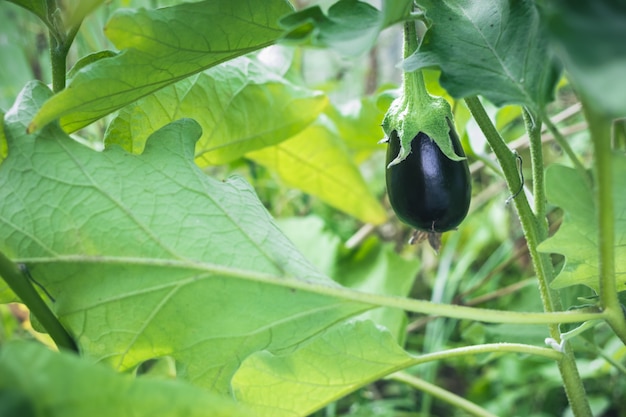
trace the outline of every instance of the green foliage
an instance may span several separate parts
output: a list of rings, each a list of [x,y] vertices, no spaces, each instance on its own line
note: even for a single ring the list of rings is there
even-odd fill
[[[181,380],[158,380],[145,377],[140,378],[119,374],[104,366],[90,363],[71,354],[54,352],[40,345],[21,341],[4,344],[0,353],[0,415],[25,417],[48,416],[80,417],[85,416],[161,416],[165,417],[192,416],[239,417],[252,416],[251,412],[227,399],[207,392]]]
[[[440,67],[442,71],[440,83],[453,97],[460,98],[480,94],[498,106],[514,103],[526,106],[536,111],[540,110],[552,99],[559,72],[549,50],[545,30],[540,23],[538,13],[532,1],[528,0],[510,2],[501,0],[483,1],[479,4],[469,1],[452,1],[435,2],[428,0],[420,0],[419,4],[425,8],[430,27],[426,34],[418,51],[406,60],[403,67],[408,71],[434,66]]]
[[[319,408],[319,404],[327,403],[346,395],[365,383],[373,381],[412,363],[411,356],[395,344],[390,334],[382,332],[369,321],[359,322],[357,321],[331,330],[295,352],[285,355],[274,355],[268,352],[261,352],[248,358],[242,365],[241,369],[233,379],[233,389],[235,396],[245,404],[258,410],[260,417],[268,416],[283,417],[308,414]]]
[[[59,118],[64,131],[73,132],[128,104],[161,88],[215,65],[273,43],[282,34],[275,21],[290,10],[289,4],[281,0],[268,1],[250,0],[245,6],[228,0],[212,1],[181,4],[174,7],[157,9],[119,10],[109,21],[105,29],[107,36],[121,52],[116,57],[99,60],[79,71],[68,88],[56,95],[41,108],[29,126],[29,130],[34,131]]]
[[[547,194],[549,201],[562,208],[565,212],[563,225],[555,235],[540,245],[542,251],[562,254],[567,259],[563,268],[551,285],[557,289],[578,284],[583,284],[599,292],[598,269],[599,265],[597,227],[598,213],[593,203],[593,193],[585,179],[574,169],[553,164],[546,173]],[[616,269],[615,281],[618,292],[626,290],[626,248],[622,243],[626,237],[626,199],[622,190],[626,189],[626,158],[620,154],[615,154],[612,159],[613,167],[615,206],[615,215],[614,222],[616,241],[615,247]]]
[[[343,145],[336,129],[327,117],[320,117],[317,122],[302,131],[288,140],[278,145],[249,153],[248,158],[272,170],[287,184],[317,197],[334,207],[339,208],[363,221],[375,224],[382,224],[386,219],[385,211],[372,194],[351,157]]]
[[[45,0],[8,0],[22,7],[29,11],[38,17],[45,22],[48,20],[48,8]]]
[[[369,4],[358,0],[340,0],[330,7],[326,16],[318,5],[291,14],[282,18],[279,23],[287,30],[282,41],[291,44],[303,44],[321,47],[330,47],[345,55],[359,55],[371,48],[375,43],[380,31],[392,24],[404,19],[412,4],[411,0],[388,0],[383,3],[383,9],[380,11]]]
[[[106,143],[117,143],[130,152],[141,153],[148,136],[167,123],[186,117],[199,121],[203,133],[196,146],[196,162],[200,167],[225,163],[239,158],[250,151],[270,146],[290,138],[316,119],[327,103],[327,98],[321,93],[293,84],[256,59],[242,57],[225,63],[205,72],[189,77],[129,105],[119,112],[110,125],[105,138]]]
[[[223,183],[204,175],[192,162],[194,143],[201,133],[198,124],[186,118],[171,124],[152,134],[142,155],[132,156],[115,146],[99,154],[69,139],[60,129],[50,126],[37,135],[25,135],[26,124],[50,93],[42,84],[28,84],[16,106],[6,117],[10,154],[0,167],[2,198],[2,251],[26,263],[35,279],[55,298],[55,311],[64,325],[75,335],[82,353],[121,370],[130,369],[147,360],[164,354],[174,357],[186,378],[198,385],[220,392],[228,391],[229,381],[242,359],[258,349],[280,351],[301,342],[346,317],[367,309],[367,305],[345,302],[300,291],[293,294],[286,286],[289,280],[303,280],[320,285],[335,285],[315,270],[280,233],[248,185],[238,177]],[[51,234],[50,230],[64,230],[63,235]],[[24,170],[33,164],[38,170]],[[35,203],[46,200],[44,207]],[[104,317],[109,324],[101,326]]]
[[[566,65],[570,76],[587,98],[593,102],[594,107],[605,113],[614,117],[626,117],[626,104],[623,98],[626,94],[626,84],[618,81],[626,71],[626,45],[623,41],[626,35],[626,5],[619,1],[578,2],[559,0],[555,1],[542,2],[542,11],[545,15],[549,32],[553,41],[556,45],[556,52]]]
[[[309,2],[296,12],[287,0],[221,0],[186,2],[171,0],[14,1],[0,3],[0,303],[0,415],[46,416],[67,415],[357,416],[524,415],[623,415],[626,411],[620,394],[624,391],[626,324],[618,292],[626,289],[623,243],[625,230],[623,128],[610,117],[624,116],[623,23],[626,13],[616,2],[601,0],[584,5],[536,0],[510,1],[422,0],[418,11],[409,0],[385,0],[379,8],[360,0]],[[393,215],[384,196],[385,146],[381,145],[383,116],[399,91],[414,92],[425,85],[447,110],[436,122],[446,133],[453,116],[472,169],[473,205],[459,230],[444,234],[439,254],[422,245],[406,245],[411,233]],[[420,48],[413,36],[406,51],[417,51],[401,64],[398,23],[419,21]],[[549,128],[561,147],[543,146],[538,125],[565,109]],[[399,65],[412,71],[398,90]],[[552,102],[561,64],[565,69],[560,91]],[[522,172],[532,190],[517,193]],[[476,94],[490,101],[488,113]],[[522,106],[534,116],[522,121]],[[521,167],[510,145],[523,155]],[[579,93],[585,112],[576,108]],[[500,186],[503,173],[510,190]]]

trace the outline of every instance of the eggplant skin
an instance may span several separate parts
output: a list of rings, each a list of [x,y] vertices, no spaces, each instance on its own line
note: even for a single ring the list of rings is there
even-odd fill
[[[446,156],[429,136],[421,132],[411,141],[411,151],[407,158],[398,164],[387,168],[386,173],[387,191],[391,206],[400,220],[418,230],[434,233],[442,233],[456,228],[467,215],[471,198],[471,181],[467,160],[453,161]],[[400,150],[400,141],[396,131],[392,131],[389,139],[386,157],[387,165],[396,158]],[[450,136],[456,155],[465,156],[455,130],[451,128]]]

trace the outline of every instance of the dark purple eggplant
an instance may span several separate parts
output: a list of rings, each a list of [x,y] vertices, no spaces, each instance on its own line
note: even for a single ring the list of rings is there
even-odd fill
[[[440,233],[455,229],[467,215],[471,198],[471,182],[467,160],[455,161],[447,157],[430,137],[420,131],[411,142],[411,152],[402,162],[387,168],[386,179],[388,195],[392,207],[400,220],[418,230],[431,233]],[[400,141],[395,129],[389,137],[387,153],[387,165],[396,158],[400,150]],[[456,132],[451,128],[450,135],[455,153],[459,156],[465,156]]]

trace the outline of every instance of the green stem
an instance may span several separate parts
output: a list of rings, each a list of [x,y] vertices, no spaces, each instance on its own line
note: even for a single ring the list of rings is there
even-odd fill
[[[571,147],[566,139],[550,119],[551,118],[544,114],[541,116],[543,121],[546,125],[548,129],[552,134],[558,144],[568,157],[573,164],[576,169],[582,174],[582,177],[586,179],[587,183],[591,186],[591,179],[587,171],[580,160]]]
[[[412,366],[453,358],[488,353],[517,353],[541,356],[558,361],[562,359],[563,355],[561,352],[551,349],[516,343],[492,343],[451,349],[422,355],[415,357],[408,362],[402,364],[402,369]],[[441,399],[456,407],[464,410],[478,416],[491,416],[491,414],[477,405],[453,394],[424,380],[416,378],[405,372],[398,372],[389,377],[407,383],[433,396]]]
[[[410,366],[418,365],[424,363],[457,357],[468,356],[486,353],[518,353],[545,357],[551,359],[558,361],[563,358],[563,354],[553,349],[518,343],[490,343],[488,344],[475,345],[445,350],[417,356],[411,362]]]
[[[550,290],[549,285],[553,275],[553,271],[549,255],[541,253],[537,250],[539,243],[547,236],[547,231],[543,230],[545,222],[544,218],[538,219],[531,209],[527,199],[524,193],[520,193],[514,200],[515,204],[538,280],[540,294],[545,312],[554,312],[562,309],[559,298]],[[507,185],[513,194],[521,187],[514,155],[502,138],[489,118],[484,108],[477,97],[471,97],[465,99],[467,105],[474,118],[486,137],[502,167]],[[583,385],[576,364],[573,352],[567,341],[564,345],[564,357],[559,363],[559,369],[563,382],[565,391],[575,416],[592,416]],[[558,343],[562,342],[557,324],[552,323],[548,325],[551,337]],[[536,155],[532,158],[534,174],[543,168],[541,159]],[[531,153],[541,152],[540,141],[530,139],[531,146],[535,148]],[[536,186],[543,188],[543,183]],[[543,177],[541,172],[541,183]],[[537,177],[532,180],[537,181]]]
[[[81,22],[77,22],[74,26],[70,27],[67,31],[60,16],[58,4],[55,0],[47,0],[47,6],[50,49],[52,76],[52,83],[53,91],[56,93],[64,89],[66,85],[67,61],[67,55],[75,37],[80,27]]]
[[[548,284],[552,277],[552,267],[546,254],[540,253],[537,249],[540,242],[545,238],[545,234],[539,230],[535,215],[531,209],[525,193],[521,192],[515,197],[514,201],[538,279],[540,291],[545,311],[550,312],[556,311],[554,307]],[[523,186],[519,174],[515,155],[508,147],[491,121],[480,101],[477,97],[468,97],[465,101],[472,115],[485,135],[497,158],[501,165],[505,180],[509,189],[513,195]],[[558,326],[554,323],[550,328],[551,337],[560,342]]]
[[[50,34],[50,54],[51,58],[52,80],[52,86],[53,92],[57,93],[65,88],[66,78],[66,59],[67,53],[64,53],[63,45],[59,43],[55,37]]]
[[[411,102],[410,97],[415,96],[424,98],[429,97],[425,84],[422,71],[420,69],[412,72],[403,72],[403,81],[404,97]],[[412,55],[418,49],[418,42],[415,21],[407,21],[404,25],[404,46],[403,55],[405,59]]]
[[[534,211],[537,222],[538,231],[541,233],[540,239],[543,240],[547,237],[548,226],[546,220],[546,204],[543,157],[541,135],[541,123],[537,120],[524,108],[522,114],[529,138],[530,146],[531,164],[533,171],[533,185]]]
[[[423,314],[493,323],[527,324],[575,323],[604,318],[603,314],[594,308],[571,311],[547,313],[541,312],[536,313],[486,309],[438,303],[401,297],[362,292],[317,281],[301,279],[287,279],[271,274],[207,263],[179,260],[105,256],[93,257],[81,255],[77,256],[57,256],[52,259],[55,263],[74,263],[110,265],[114,264],[129,265],[149,265],[153,267],[196,270],[207,279],[217,275],[304,291],[362,304],[365,310],[377,307],[389,307]],[[25,258],[18,261],[30,264],[45,263],[51,262],[51,258]],[[188,282],[196,282],[199,278],[194,275]],[[186,280],[177,281],[176,285],[185,285]]]
[[[599,255],[599,292],[600,304],[607,315],[606,320],[618,337],[626,344],[626,321],[618,297],[615,270],[615,237],[614,224],[615,220],[613,194],[613,168],[610,132],[611,120],[600,115],[593,111],[592,107],[583,102],[583,106],[589,126],[594,147],[595,157],[594,169],[596,184],[595,191],[598,228]]]
[[[22,272],[17,265],[0,252],[0,275],[12,290],[28,308],[46,330],[59,348],[63,348],[74,352],[78,351],[76,344],[72,338],[36,291],[31,282]]]
[[[418,390],[424,392],[472,415],[480,417],[498,417],[485,409],[470,401],[436,385],[411,375],[405,372],[399,372],[390,376],[391,379],[405,383]]]

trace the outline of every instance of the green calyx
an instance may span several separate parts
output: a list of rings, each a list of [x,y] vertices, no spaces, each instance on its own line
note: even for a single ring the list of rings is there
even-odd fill
[[[393,166],[403,161],[411,151],[411,142],[421,131],[435,141],[443,153],[449,158],[456,161],[466,159],[455,154],[450,136],[450,129],[454,129],[453,117],[450,105],[444,98],[431,96],[426,89],[422,72],[418,70],[413,72],[405,72],[403,78],[403,93],[390,106],[383,120],[382,126],[387,138],[396,130],[401,144],[399,155],[388,166]],[[405,57],[413,53],[417,46],[417,40],[414,22],[406,22],[404,35],[405,49]]]

